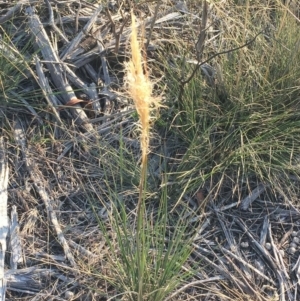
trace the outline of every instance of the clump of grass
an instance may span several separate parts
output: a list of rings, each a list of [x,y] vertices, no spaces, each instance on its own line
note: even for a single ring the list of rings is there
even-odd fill
[[[157,193],[155,198],[147,192],[147,158],[149,150],[149,139],[151,127],[151,111],[161,106],[159,99],[152,96],[152,83],[149,79],[142,59],[141,50],[138,42],[134,16],[132,16],[132,25],[131,48],[132,58],[126,66],[126,81],[129,94],[132,98],[139,116],[141,155],[141,166],[140,181],[137,196],[138,200],[136,208],[129,210],[125,203],[124,199],[120,198],[124,193],[117,183],[122,183],[123,179],[114,179],[114,185],[110,184],[108,193],[111,200],[115,200],[113,207],[109,214],[109,222],[116,234],[117,247],[111,243],[111,238],[107,234],[107,242],[112,250],[109,261],[115,276],[113,283],[119,290],[125,300],[145,300],[158,301],[162,300],[181,283],[181,281],[192,274],[192,270],[183,270],[182,266],[187,262],[192,249],[191,240],[195,229],[189,229],[190,233],[188,235],[188,223],[184,216],[186,210],[182,210],[181,214],[175,213],[171,216],[168,210],[168,193],[167,186]],[[120,150],[120,166],[124,166],[122,155],[124,151]],[[120,142],[121,149],[125,146]],[[102,223],[101,228],[106,228]],[[124,174],[120,171],[120,177]],[[163,182],[168,181],[164,177]]]
[[[183,99],[174,106],[173,132],[180,137],[186,151],[179,164],[175,174],[177,181],[188,186],[188,191],[194,192],[205,185],[210,185],[210,191],[218,195],[222,186],[229,185],[233,190],[253,181],[269,182],[274,189],[287,190],[290,176],[299,174],[298,154],[300,150],[298,101],[299,97],[300,57],[298,32],[299,26],[281,5],[270,7],[268,11],[258,3],[242,7],[232,4],[228,19],[231,29],[224,28],[223,36],[220,40],[220,51],[241,45],[271,24],[276,30],[260,35],[255,42],[244,49],[224,55],[210,62],[217,70],[215,86],[209,86],[199,71],[186,88]],[[178,59],[178,65],[169,69],[169,97],[174,102],[179,90],[178,74],[182,73],[184,69],[190,71],[192,67],[185,63],[182,69],[182,62]],[[227,18],[222,12],[229,10],[219,7],[216,2],[215,7],[218,17]],[[255,16],[254,20],[249,16]]]

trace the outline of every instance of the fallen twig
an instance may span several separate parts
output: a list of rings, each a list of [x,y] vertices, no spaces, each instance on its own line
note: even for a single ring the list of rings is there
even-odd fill
[[[46,64],[50,72],[53,81],[55,85],[58,89],[63,99],[64,104],[68,103],[72,98],[76,98],[75,94],[72,88],[68,83],[63,75],[63,70],[62,63],[59,59],[56,53],[52,47],[48,37],[40,20],[38,16],[34,13],[32,8],[28,7],[26,11],[29,16],[29,27],[31,32],[35,39],[35,41],[40,50],[42,54],[44,59],[47,61]],[[86,131],[93,131],[93,128],[91,124],[89,124],[88,119],[82,108],[77,104],[74,108],[70,109],[75,119],[76,123],[84,127]]]

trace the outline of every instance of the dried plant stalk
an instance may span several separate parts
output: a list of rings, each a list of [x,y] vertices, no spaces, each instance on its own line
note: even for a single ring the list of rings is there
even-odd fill
[[[133,100],[140,119],[141,131],[140,140],[142,152],[142,161],[139,191],[139,198],[137,208],[137,218],[136,239],[138,278],[138,301],[143,301],[144,286],[143,284],[146,265],[146,260],[145,255],[147,252],[145,244],[145,230],[144,232],[145,220],[144,218],[145,214],[144,190],[147,177],[147,154],[149,146],[150,115],[152,108],[160,106],[158,99],[152,97],[153,84],[144,72],[141,51],[137,36],[136,24],[134,16],[132,13],[132,23],[131,50],[132,58],[126,66],[127,75],[126,80],[128,92]]]
[[[132,25],[131,44],[131,48],[132,58],[126,65],[127,76],[126,77],[127,88],[129,93],[133,100],[140,119],[141,127],[141,139],[140,137],[142,152],[142,166],[146,164],[146,160],[149,143],[150,115],[151,110],[160,106],[159,99],[152,96],[153,84],[148,77],[144,72],[142,57],[141,53],[141,49],[138,41],[137,34],[136,24],[134,15],[132,13]]]

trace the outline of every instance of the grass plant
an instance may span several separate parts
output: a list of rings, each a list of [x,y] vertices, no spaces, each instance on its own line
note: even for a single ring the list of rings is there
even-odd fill
[[[297,20],[289,15],[279,4],[268,12],[263,7],[253,5],[236,6],[236,18],[233,22],[232,31],[224,29],[227,34],[221,42],[222,50],[237,47],[246,42],[245,31],[251,29],[254,35],[261,31],[265,32],[256,41],[244,49],[221,56],[210,62],[215,68],[215,83],[210,86],[203,73],[198,72],[186,87],[183,99],[176,102],[180,84],[179,78],[185,73],[190,75],[193,65],[184,63],[188,58],[188,54],[183,55],[168,69],[169,97],[173,102],[173,114],[172,129],[180,139],[186,150],[174,174],[178,182],[188,185],[188,191],[195,191],[206,185],[214,196],[218,195],[222,186],[241,187],[246,183],[260,181],[271,184],[274,189],[289,186],[289,177],[298,173],[297,155],[300,151],[299,128],[299,113],[298,106],[299,98],[300,58],[298,30],[299,26]],[[267,20],[272,19],[277,30],[269,33],[272,37],[265,33]],[[215,8],[223,18],[220,6],[215,2]],[[256,24],[251,20],[251,16],[255,16]],[[171,66],[166,61],[165,66]]]
[[[153,85],[146,72],[137,36],[134,16],[132,14],[131,54],[133,58],[126,64],[128,93],[133,100],[139,117],[141,156],[140,181],[137,194],[139,199],[137,205],[131,213],[123,200],[115,193],[121,189],[117,185],[109,190],[110,199],[116,200],[110,214],[110,223],[115,231],[117,238],[117,248],[110,243],[110,237],[106,238],[116,257],[112,256],[111,264],[117,280],[116,284],[125,299],[142,301],[146,300],[161,301],[180,284],[182,280],[193,274],[192,269],[185,271],[183,267],[189,257],[192,248],[191,240],[195,231],[188,228],[188,223],[183,217],[184,213],[170,215],[168,203],[169,196],[167,186],[159,191],[154,199],[147,189],[148,175],[147,169],[148,165],[147,160],[149,149],[151,122],[151,111],[156,110],[160,107],[159,99],[152,96],[152,89]],[[120,141],[119,166],[124,166],[123,145]],[[115,183],[123,183],[123,179],[116,179]],[[167,178],[162,178],[162,185],[166,182]],[[120,176],[125,171],[120,171]]]

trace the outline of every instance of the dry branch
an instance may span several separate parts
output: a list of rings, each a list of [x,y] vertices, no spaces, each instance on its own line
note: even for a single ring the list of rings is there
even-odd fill
[[[56,25],[54,21],[54,16],[51,4],[50,4],[49,0],[45,0],[47,4],[49,12],[49,22],[52,27],[54,30],[54,31],[58,33],[58,34],[62,39],[65,43],[69,43],[69,40],[67,38]]]
[[[55,85],[58,89],[63,99],[64,104],[68,103],[71,99],[76,98],[75,94],[72,88],[67,81],[63,75],[64,72],[63,67],[63,63],[59,59],[51,44],[49,39],[39,18],[33,11],[32,7],[28,7],[26,11],[29,16],[29,20],[28,24],[31,32],[34,38],[34,40],[40,50],[48,68],[50,72],[53,81]],[[82,108],[77,104],[71,111],[76,123],[84,127],[88,131],[93,131],[93,128],[88,119]]]
[[[57,108],[60,103],[56,96],[54,95],[50,86],[48,80],[44,74],[39,58],[36,55],[35,59],[37,75],[38,75],[37,80],[44,95],[44,96],[48,103],[60,126],[63,127],[63,123],[59,115]]]

